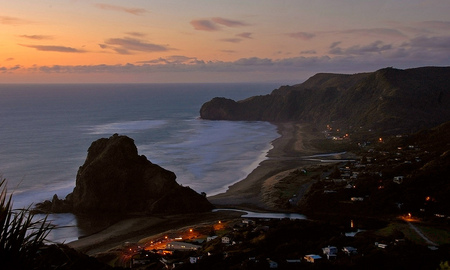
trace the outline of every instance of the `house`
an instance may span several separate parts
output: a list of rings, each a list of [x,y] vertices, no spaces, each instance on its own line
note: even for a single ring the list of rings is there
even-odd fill
[[[333,246],[327,246],[329,247],[322,248],[323,254],[326,255],[336,255],[338,251],[337,247]]]
[[[247,226],[251,225],[255,225],[255,221],[249,219],[245,219],[241,221],[243,222],[242,223],[247,225]]]
[[[402,184],[404,179],[404,176],[397,176],[393,178],[393,182],[398,184]]]
[[[375,246],[379,248],[385,249],[389,246],[386,244],[375,242]]]
[[[187,251],[194,250],[198,250],[202,246],[189,243],[183,242],[170,242],[166,245],[166,249],[171,250]]]
[[[133,255],[131,258],[131,262],[132,266],[145,265],[151,263],[151,262],[156,260],[154,256],[151,256],[151,253],[147,251],[144,251]]]
[[[335,246],[327,246],[329,247],[322,248],[323,254],[326,255],[328,260],[336,259],[338,250]]]
[[[323,258],[319,255],[313,254],[308,254],[310,255],[305,255],[304,258],[306,261],[307,262],[311,263],[315,263],[322,259]]]
[[[268,258],[267,257],[267,261],[269,265],[270,270],[271,269],[275,269],[278,268],[278,263]]]
[[[197,257],[191,257],[193,256],[189,257],[189,261],[191,264],[195,264],[202,258],[201,256]]]
[[[327,254],[326,256],[328,260],[336,260],[337,259],[337,255],[335,254]]]
[[[208,242],[213,240],[217,238],[219,236],[215,235],[213,236],[208,236],[206,240]]]
[[[349,246],[345,246],[347,247],[343,247],[342,251],[349,256],[352,255],[357,254],[357,249],[353,247]]]
[[[225,244],[230,244],[231,240],[230,237],[226,236],[225,236],[221,238],[222,243]]]
[[[355,187],[353,185],[349,183],[350,184],[348,184],[344,187],[347,189],[351,189]]]

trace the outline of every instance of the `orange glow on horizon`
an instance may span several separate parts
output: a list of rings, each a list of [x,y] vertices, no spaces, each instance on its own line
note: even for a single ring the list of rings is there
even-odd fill
[[[101,4],[88,1],[73,1],[44,3],[40,1],[5,1],[0,12],[0,82],[66,82],[104,81],[153,82],[196,81],[208,82],[291,81],[300,82],[319,72],[350,73],[372,71],[374,67],[385,67],[386,63],[401,68],[429,65],[449,66],[448,59],[440,56],[447,53],[446,49],[430,44],[419,48],[414,43],[417,32],[430,33],[429,41],[450,35],[450,31],[443,22],[448,20],[447,8],[443,8],[441,2],[427,5],[430,10],[425,13],[414,4],[403,0],[383,4],[369,3],[355,5],[351,13],[344,5],[337,5],[335,1],[327,0],[306,5],[302,1],[284,0],[280,3],[266,0],[249,2],[244,5],[234,5],[224,1],[214,1],[205,5],[203,1],[192,0],[188,3],[180,0],[151,2],[130,0],[113,4]],[[402,50],[402,55],[417,55],[418,48],[422,51],[420,58],[392,57]],[[384,19],[396,17],[395,25]]]

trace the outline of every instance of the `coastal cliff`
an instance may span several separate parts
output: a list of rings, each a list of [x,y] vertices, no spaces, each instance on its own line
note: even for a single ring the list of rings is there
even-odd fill
[[[223,98],[215,98],[204,104],[200,110],[201,119],[220,120],[239,120],[285,122],[291,121],[306,122],[324,125],[334,122],[344,126],[364,127],[384,132],[418,131],[423,128],[429,128],[450,120],[450,67],[425,67],[405,70],[387,68],[372,72],[349,75],[318,73],[301,84],[281,87],[264,96],[256,96],[239,101]]]
[[[71,212],[83,214],[108,213],[141,213],[156,214],[160,213],[169,214],[209,211],[213,208],[206,198],[188,187],[183,187],[176,182],[176,174],[152,163],[143,155],[139,155],[133,140],[128,137],[115,134],[109,138],[102,138],[93,142],[89,148],[85,163],[79,168],[76,179],[76,185],[72,193],[67,196],[65,200],[61,200],[54,196],[52,202],[47,202],[37,205],[37,209],[46,210],[50,212]]]

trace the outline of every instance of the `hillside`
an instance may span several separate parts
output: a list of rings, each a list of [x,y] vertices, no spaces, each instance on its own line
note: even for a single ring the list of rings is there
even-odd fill
[[[450,120],[450,67],[424,67],[404,70],[390,68],[382,69],[374,72],[349,75],[343,74],[332,74],[318,73],[301,84],[290,86],[283,86],[267,95],[251,97],[247,99],[239,101],[223,98],[215,98],[203,105],[200,110],[201,118],[213,120],[240,120],[280,122],[293,121],[307,122],[324,125],[334,122],[343,127],[361,127],[387,133],[408,132],[414,132],[424,128],[429,128]]]
[[[299,204],[299,208],[302,213],[339,213],[343,215],[365,215],[380,216],[411,213],[415,216],[429,219],[438,217],[439,222],[445,223],[443,216],[449,216],[450,207],[448,177],[450,173],[450,139],[448,135],[450,131],[450,121],[439,126],[406,136],[394,136],[385,143],[375,143],[368,147],[364,147],[357,153],[362,157],[352,163],[336,165],[328,171],[327,177],[315,183]],[[352,201],[351,198],[362,198],[361,201]]]

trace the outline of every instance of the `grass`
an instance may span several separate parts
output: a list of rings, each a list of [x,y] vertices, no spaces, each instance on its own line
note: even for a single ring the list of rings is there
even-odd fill
[[[426,244],[425,240],[418,235],[409,225],[403,222],[394,221],[396,222],[394,222],[389,223],[386,227],[376,231],[375,233],[380,236],[387,237],[392,237],[399,233],[399,232],[403,233],[404,237],[409,240],[417,244],[425,245]]]
[[[446,244],[450,244],[450,231],[445,229],[439,228],[423,225],[416,225],[422,232],[425,236],[435,243],[439,244],[440,245]]]
[[[403,233],[404,237],[409,240],[417,244],[424,245],[428,245],[428,243],[420,236],[406,223],[398,221],[390,222],[386,227],[376,231],[376,234],[382,236],[386,237],[390,237],[395,236],[399,232]],[[430,225],[419,224],[415,223],[414,225],[430,240],[440,245],[446,244],[450,244],[450,231],[445,229],[439,228],[434,227]]]

